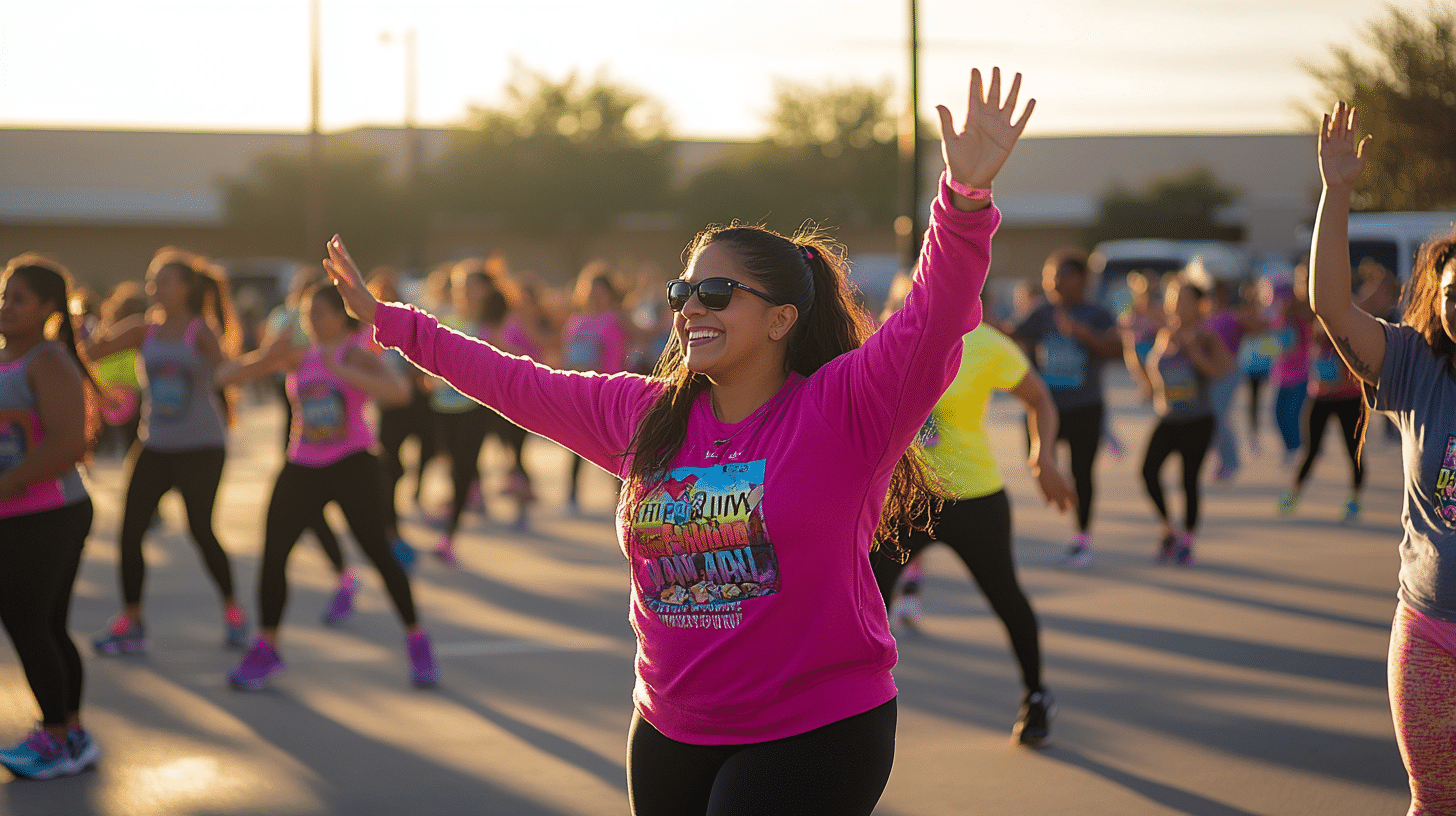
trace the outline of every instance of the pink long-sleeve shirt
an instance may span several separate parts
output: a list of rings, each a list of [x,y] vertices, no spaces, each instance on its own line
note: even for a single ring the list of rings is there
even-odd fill
[[[989,265],[990,239],[1001,217],[994,208],[968,214],[953,209],[943,183],[925,240],[920,271],[905,305],[860,348],[835,358],[808,378],[792,374],[782,389],[746,419],[731,426],[716,420],[706,391],[692,407],[686,437],[663,485],[634,506],[626,490],[617,516],[618,541],[631,566],[630,618],[637,635],[635,702],[643,717],[671,739],[698,744],[740,744],[792,736],[868,710],[893,699],[896,652],[868,557],[892,471],[959,368],[963,336],[981,322],[980,295]],[[629,471],[625,453],[638,423],[662,390],[661,383],[633,374],[606,375],[552,370],[440,326],[431,316],[403,306],[381,306],[376,317],[376,338],[527,429],[553,439],[620,477]]]

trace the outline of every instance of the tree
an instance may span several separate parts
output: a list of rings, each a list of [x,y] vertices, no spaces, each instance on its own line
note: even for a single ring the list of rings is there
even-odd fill
[[[1087,230],[1086,242],[1090,245],[1106,240],[1125,238],[1210,239],[1238,240],[1241,229],[1220,224],[1219,210],[1235,201],[1235,193],[1218,185],[1207,169],[1197,168],[1179,176],[1153,180],[1140,193],[1115,188],[1101,199],[1097,221]]]
[[[1332,48],[1332,66],[1304,66],[1331,97],[1325,111],[1337,100],[1345,100],[1358,108],[1361,129],[1374,134],[1369,161],[1356,190],[1356,208],[1376,210],[1420,210],[1456,208],[1456,8],[1432,5],[1421,20],[1393,7],[1385,18],[1370,22],[1362,35],[1370,53],[1363,56],[1346,47]],[[1313,111],[1313,122],[1317,123],[1323,111]]]
[[[402,182],[388,178],[386,157],[341,145],[328,145],[324,163],[325,232],[346,235],[357,258],[395,259],[422,224],[417,208],[412,206]],[[248,236],[255,253],[295,257],[305,250],[305,191],[308,159],[303,154],[267,154],[253,161],[246,176],[220,179],[228,225]],[[323,246],[319,246],[315,255],[322,258]]]
[[[682,208],[688,217],[698,222],[761,221],[781,231],[792,231],[807,219],[834,226],[864,226],[881,222],[888,229],[896,214],[896,125],[888,108],[889,86],[846,85],[817,88],[786,82],[777,83],[774,108],[766,118],[772,130],[767,138],[740,146],[722,160],[700,172],[689,185]]]
[[[470,127],[456,132],[451,152],[430,174],[431,195],[443,211],[465,216],[483,217],[500,226],[528,234],[556,238],[579,247],[593,235],[610,228],[623,213],[660,210],[667,202],[671,171],[667,121],[660,105],[642,94],[611,83],[603,74],[585,82],[574,72],[559,82],[517,64],[507,87],[504,107],[474,109]]]

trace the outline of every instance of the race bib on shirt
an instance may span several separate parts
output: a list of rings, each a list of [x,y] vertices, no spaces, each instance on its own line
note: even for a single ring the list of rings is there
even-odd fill
[[[765,460],[695,468],[681,468],[672,472],[662,486],[639,506],[630,531],[633,576],[645,606],[669,627],[731,629],[742,623],[743,606],[781,590],[776,553],[767,536],[762,507]]]
[[[327,382],[304,383],[299,389],[304,441],[314,443],[337,441],[345,438],[347,430],[346,404],[343,394]]]
[[[1166,357],[1159,361],[1159,372],[1163,381],[1165,402],[1169,413],[1183,413],[1195,410],[1198,406],[1199,390],[1195,371],[1187,359],[1180,357]]]
[[[582,333],[571,338],[567,348],[567,363],[569,367],[578,370],[595,370],[600,367],[603,354],[603,342],[601,337],[592,334]]]
[[[16,409],[0,411],[0,474],[19,466],[32,446],[33,425],[28,411]]]
[[[148,368],[148,388],[151,404],[151,418],[155,420],[178,421],[185,415],[190,399],[190,380],[187,370],[180,365],[164,363]]]
[[[1045,336],[1041,346],[1041,358],[1039,362],[1039,369],[1048,387],[1058,389],[1077,389],[1082,387],[1086,381],[1088,362],[1086,350],[1076,340],[1054,332]]]
[[[1456,526],[1456,435],[1448,436],[1442,466],[1438,473],[1434,501],[1437,514],[1449,524]]]

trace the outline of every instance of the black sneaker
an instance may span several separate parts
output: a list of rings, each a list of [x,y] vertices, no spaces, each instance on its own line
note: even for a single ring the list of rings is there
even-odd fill
[[[1025,695],[1017,720],[1013,727],[1012,736],[1014,743],[1031,748],[1039,748],[1045,745],[1049,739],[1050,723],[1056,711],[1055,703],[1051,695],[1044,690]]]

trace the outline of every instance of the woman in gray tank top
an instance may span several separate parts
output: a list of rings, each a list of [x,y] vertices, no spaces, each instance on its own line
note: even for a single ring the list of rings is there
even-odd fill
[[[1167,324],[1160,330],[1144,364],[1152,390],[1158,421],[1148,442],[1142,469],[1145,488],[1161,521],[1162,531],[1158,561],[1191,565],[1200,506],[1200,471],[1215,432],[1215,417],[1209,393],[1209,384],[1233,370],[1236,361],[1218,336],[1202,323],[1203,291],[1180,277],[1166,288],[1164,302]],[[1176,451],[1182,460],[1182,483],[1185,494],[1185,524],[1180,532],[1170,520],[1159,476],[1164,463]]]
[[[175,488],[184,500],[190,531],[223,602],[226,646],[242,650],[248,643],[245,615],[235,598],[230,561],[214,533],[212,515],[224,463],[228,410],[213,381],[215,366],[237,353],[239,326],[232,312],[227,282],[222,271],[200,256],[170,247],[157,252],[147,271],[147,290],[155,305],[149,314],[119,323],[112,332],[89,347],[90,354],[105,356],[126,349],[139,349],[138,376],[143,388],[142,418],[138,441],[129,458],[128,484],[119,543],[123,612],[92,643],[99,654],[108,655],[145,651],[142,598],[145,569],[141,544],[163,494]]]

